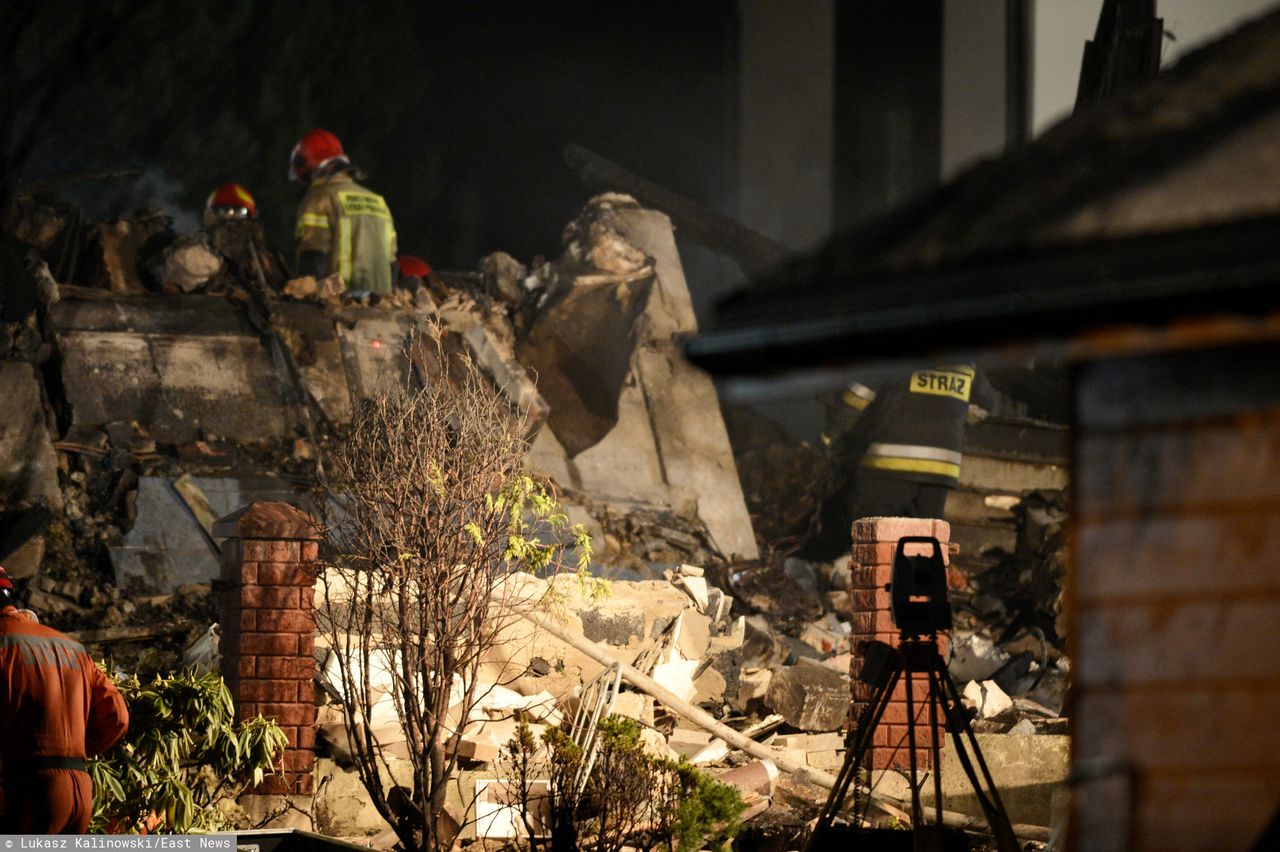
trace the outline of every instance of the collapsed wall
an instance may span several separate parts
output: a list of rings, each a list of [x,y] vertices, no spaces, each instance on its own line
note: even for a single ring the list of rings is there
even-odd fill
[[[566,232],[566,254],[531,271],[502,253],[483,260],[480,274],[433,275],[415,292],[399,290],[377,304],[340,297],[325,282],[284,281],[278,257],[263,248],[260,233],[223,233],[234,225],[220,224],[196,249],[225,255],[220,263],[189,264],[193,241],[174,237],[155,215],[99,225],[71,216],[51,218],[61,226],[28,246],[31,276],[6,282],[7,293],[27,289],[39,309],[3,326],[0,363],[10,400],[0,421],[0,555],[54,622],[95,639],[102,630],[140,650],[163,629],[165,641],[182,645],[208,626],[182,623],[218,572],[219,548],[211,533],[212,520],[256,500],[297,501],[311,486],[326,432],[347,421],[361,401],[389,384],[449,379],[430,365],[405,356],[405,342],[414,331],[439,322],[453,354],[468,353],[534,424],[530,467],[552,477],[575,519],[590,527],[601,559],[648,576],[673,563],[755,555],[756,545],[713,387],[676,353],[677,336],[694,330],[692,309],[668,219],[621,196],[592,201]],[[279,293],[262,295],[261,267]],[[94,617],[99,606],[111,608],[105,621]],[[160,613],[164,627],[143,624]]]

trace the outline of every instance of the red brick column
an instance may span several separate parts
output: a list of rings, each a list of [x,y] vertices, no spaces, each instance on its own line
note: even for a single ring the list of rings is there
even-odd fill
[[[216,522],[214,536],[223,539],[220,601],[222,673],[235,702],[237,721],[260,715],[275,719],[289,738],[279,773],[268,777],[251,792],[264,795],[312,795],[316,711],[314,687],[315,672],[313,591],[319,538],[315,524],[309,516],[287,503],[257,501]]]
[[[890,583],[893,562],[899,538],[910,536],[933,536],[941,542],[944,560],[949,565],[948,547],[951,526],[943,520],[902,518],[866,518],[854,521],[850,589],[854,652],[851,671],[855,721],[871,697],[872,688],[857,679],[863,662],[856,648],[861,641],[876,640],[898,647],[899,635],[890,615],[890,597],[884,586]],[[895,768],[905,771],[909,767],[906,687],[905,678],[897,686],[876,730],[870,755],[871,768]],[[921,674],[916,680],[913,694],[917,723],[917,768],[929,768],[931,761],[927,701],[928,695],[927,681]],[[939,636],[940,651],[946,656],[947,637]],[[920,545],[920,552],[927,550],[927,545]]]

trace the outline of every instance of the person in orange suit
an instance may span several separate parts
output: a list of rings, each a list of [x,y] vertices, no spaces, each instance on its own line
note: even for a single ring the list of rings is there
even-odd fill
[[[121,694],[79,643],[51,628],[38,624],[16,608],[14,583],[6,571],[0,566],[0,732],[0,772],[3,778],[3,814],[0,818],[0,834],[58,834],[85,833],[93,814],[92,782],[85,768],[86,759],[106,751],[122,739],[128,729],[128,712]]]

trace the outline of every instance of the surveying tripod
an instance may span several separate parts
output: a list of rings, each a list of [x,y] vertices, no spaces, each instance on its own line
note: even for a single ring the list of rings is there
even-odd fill
[[[956,753],[991,829],[999,852],[1019,852],[1019,845],[960,700],[960,696],[938,648],[937,631],[951,627],[950,612],[946,599],[945,570],[938,541],[931,538],[904,538],[899,542],[890,587],[894,620],[901,630],[898,648],[876,640],[862,644],[863,665],[858,679],[872,687],[874,692],[846,738],[846,758],[805,849],[812,852],[845,805],[849,790],[873,741],[875,731],[898,684],[905,675],[912,828],[916,851],[941,850],[943,817],[940,761],[939,712],[953,740]],[[926,825],[920,795],[916,750],[917,728],[914,685],[921,675],[926,681],[935,812],[932,825]],[[904,556],[904,544],[933,543],[933,558]],[[979,782],[974,762],[981,773],[986,788]]]

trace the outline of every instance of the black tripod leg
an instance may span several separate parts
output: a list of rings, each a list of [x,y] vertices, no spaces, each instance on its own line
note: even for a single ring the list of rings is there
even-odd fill
[[[880,721],[903,671],[899,665],[891,671],[886,683],[876,688],[869,702],[861,713],[853,731],[852,742],[847,743],[846,757],[836,781],[820,813],[814,829],[805,847],[805,852],[813,850],[818,839],[827,833],[835,817],[844,807],[850,785],[855,781],[858,769],[873,741],[874,732]]]
[[[936,673],[930,670],[929,685],[929,715],[932,770],[934,783],[935,807],[935,829],[938,847],[940,850],[942,842],[941,836],[943,820],[943,810],[941,776],[941,746],[938,725],[938,707],[940,702],[944,702],[945,698],[938,689]]]
[[[969,780],[994,836],[999,852],[1019,852],[1020,848],[1009,819],[967,717],[961,710],[959,693],[943,665],[940,655],[937,662],[939,666],[932,674],[941,695],[945,696],[943,707],[949,729],[956,747],[957,757]],[[968,745],[982,773],[986,786],[984,790],[969,758],[961,732],[968,738]]]
[[[923,826],[923,815],[920,797],[916,749],[914,697],[914,678],[912,669],[908,666],[906,670],[906,700],[908,744],[908,755],[910,774],[911,798],[911,815],[913,826],[913,831],[919,839],[919,832]]]

